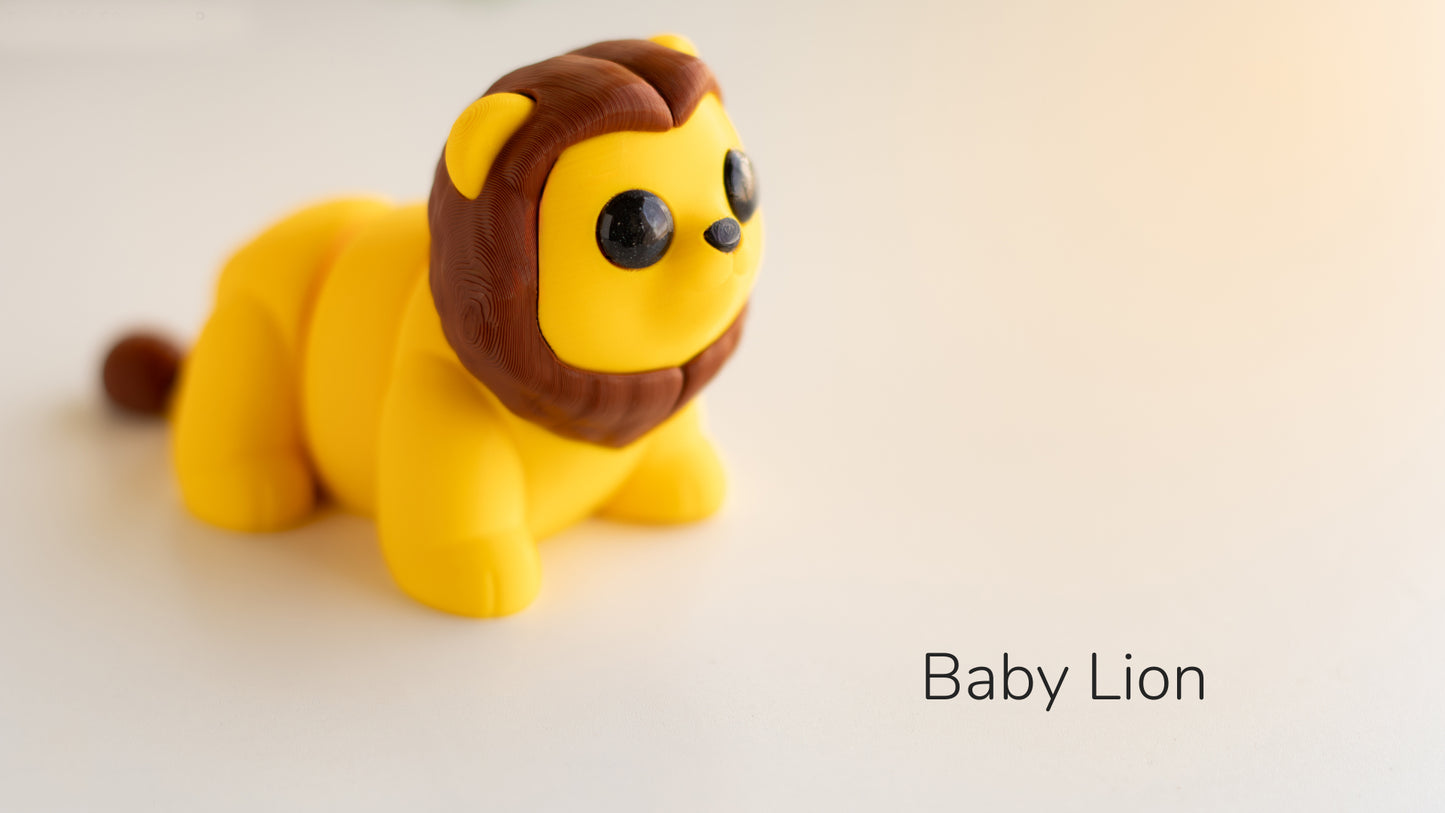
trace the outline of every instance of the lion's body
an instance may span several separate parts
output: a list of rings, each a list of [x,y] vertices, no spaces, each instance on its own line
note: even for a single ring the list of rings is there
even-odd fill
[[[454,122],[425,206],[356,198],[320,203],[283,219],[236,252],[222,272],[213,311],[176,377],[179,350],[144,336],[120,342],[106,361],[106,389],[122,407],[157,412],[174,381],[174,460],[183,497],[193,514],[217,526],[246,531],[282,530],[308,518],[321,495],[376,520],[383,552],[400,587],[430,606],[469,616],[503,615],[524,608],[539,591],[536,541],[592,514],[640,522],[687,522],[707,517],[721,506],[726,480],[695,400],[737,346],[764,238],[750,166],[709,71],[680,36],[601,43],[511,72]]]
[[[424,208],[418,205],[397,208],[366,224],[338,255],[318,294],[310,326],[302,371],[305,437],[324,488],[343,506],[374,517],[383,414],[397,356],[429,359],[458,377],[467,376],[444,339],[426,282],[427,234]],[[517,445],[527,491],[526,526],[538,539],[593,513],[620,484],[646,446],[645,441],[617,449],[565,439],[511,414],[477,381],[468,382],[485,405],[476,418],[500,425]],[[415,477],[448,482],[437,472],[417,471]],[[471,481],[463,472],[458,480]]]
[[[604,508],[616,494],[615,515],[662,521],[692,518],[713,512],[723,496],[722,473],[701,435],[696,405],[688,407],[641,440],[619,449],[564,438],[512,414],[461,366],[444,338],[426,281],[428,235],[424,208],[353,199],[316,205],[286,218],[236,253],[223,270],[213,313],[182,371],[175,410],[175,458],[182,492],[195,515],[222,527],[252,531],[286,528],[311,511],[316,483],[340,505],[399,529],[404,538],[385,545],[394,567],[403,567],[410,538],[444,538],[448,518],[428,515],[434,499],[378,501],[379,487],[389,481],[395,494],[424,490],[451,494],[440,503],[486,514],[489,504],[517,504],[526,533],[537,540]],[[705,475],[689,493],[668,500],[666,483],[640,478],[634,491],[623,488],[656,439],[661,437],[671,453],[698,457]],[[491,460],[446,451],[469,447],[448,426],[480,439]],[[414,579],[448,578],[444,572],[412,575]],[[423,444],[435,446],[434,454],[417,454]]]

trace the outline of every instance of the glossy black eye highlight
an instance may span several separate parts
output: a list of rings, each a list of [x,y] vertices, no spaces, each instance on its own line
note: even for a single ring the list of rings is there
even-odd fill
[[[740,150],[728,150],[725,159],[723,173],[724,187],[731,209],[740,222],[747,222],[752,216],[758,204],[757,184],[752,164],[747,155]]]
[[[616,195],[603,207],[597,222],[597,239],[600,250],[609,261],[618,266],[629,269],[641,269],[656,263],[666,252],[672,240],[674,228],[671,212],[665,202],[655,194],[641,190],[629,190]]]

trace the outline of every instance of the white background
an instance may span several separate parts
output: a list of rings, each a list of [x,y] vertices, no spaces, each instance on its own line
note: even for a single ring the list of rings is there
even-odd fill
[[[0,672],[0,810],[796,809],[1419,810],[1445,805],[1445,584],[1445,14],[1433,3],[834,3],[469,2],[234,5],[101,3],[0,3]],[[501,73],[594,40],[684,31],[712,64],[759,170],[770,242],[744,347],[709,392],[712,421],[734,478],[726,513],[703,526],[662,530],[587,523],[543,543],[544,592],[527,613],[495,623],[448,618],[409,602],[391,584],[367,521],[334,515],[291,533],[253,538],[212,530],[185,516],[167,465],[165,427],[114,417],[98,398],[98,363],[109,340],[137,322],[194,336],[225,253],[296,204],[349,190],[422,198],[451,119]],[[969,665],[1071,668],[1059,701],[924,701],[923,654],[949,650]],[[1090,702],[1086,670],[1093,651],[1116,682],[1121,664],[1203,667],[1206,701]]]

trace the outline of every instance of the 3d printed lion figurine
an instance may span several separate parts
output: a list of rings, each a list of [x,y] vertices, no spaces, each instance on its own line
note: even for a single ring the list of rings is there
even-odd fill
[[[591,515],[653,523],[687,522],[711,515],[723,500],[726,476],[704,429],[698,394],[728,359],[738,342],[764,239],[753,168],[720,101],[715,78],[685,38],[602,42],[510,73],[462,113],[450,131],[426,205],[346,198],[307,208],[279,222],[236,253],[223,269],[213,312],[188,355],[151,336],[133,335],[112,349],[103,373],[112,401],[134,410],[173,413],[174,461],[185,503],[197,517],[219,526],[246,531],[279,530],[306,520],[322,493],[352,511],[375,517],[385,557],[401,588],[429,606],[468,616],[499,616],[525,608],[540,590],[537,540]]]

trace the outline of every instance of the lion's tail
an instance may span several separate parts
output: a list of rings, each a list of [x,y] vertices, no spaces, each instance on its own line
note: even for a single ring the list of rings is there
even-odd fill
[[[183,356],[181,350],[171,341],[154,333],[136,332],[124,337],[112,347],[103,364],[102,378],[105,391],[111,403],[124,410],[147,415],[163,415],[167,409]]]

